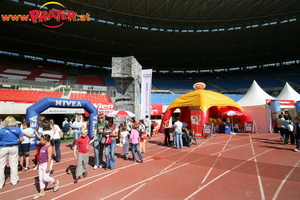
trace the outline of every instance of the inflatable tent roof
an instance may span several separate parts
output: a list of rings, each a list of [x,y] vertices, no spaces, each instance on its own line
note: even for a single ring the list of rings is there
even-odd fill
[[[229,106],[238,108],[242,110],[244,110],[240,105],[230,98],[222,94],[215,92],[207,90],[196,90],[191,92],[190,92],[179,97],[172,102],[167,109],[168,110],[173,108],[184,107],[195,108],[199,108],[204,112],[206,112],[209,108],[213,106],[217,106],[221,108],[223,107],[227,107]]]

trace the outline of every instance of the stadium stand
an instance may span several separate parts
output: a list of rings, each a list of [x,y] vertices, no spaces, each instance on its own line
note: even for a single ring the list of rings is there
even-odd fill
[[[50,97],[61,98],[62,94],[61,92],[57,92],[39,91],[26,90],[8,89],[1,89],[0,87],[0,101],[6,101],[19,102],[23,102],[34,103],[44,98],[45,97]]]
[[[107,77],[105,78],[106,86],[112,87],[115,87],[114,79],[109,77]]]
[[[91,68],[85,68],[79,67],[78,70],[78,74],[83,75],[88,75],[97,76],[101,76],[103,75],[102,71],[98,68],[94,68],[90,67]]]
[[[190,90],[193,89],[193,85],[198,81],[171,81],[153,80],[152,83],[154,86],[158,88],[163,90],[180,89],[186,89]],[[208,83],[206,83],[206,89],[212,90],[210,89],[216,89],[215,87]]]
[[[98,76],[81,75],[78,75],[76,79],[76,84],[88,85],[101,86],[105,86],[105,83],[103,78]]]
[[[68,74],[70,71],[71,67],[69,66],[64,66],[63,64],[42,62],[43,61],[34,61],[29,67],[29,69],[36,70],[41,70],[49,72],[59,73],[63,73]]]
[[[0,70],[0,77],[7,78],[16,79],[27,80],[31,80],[45,82],[62,82],[66,80],[67,76],[67,74],[59,73],[48,72],[40,71],[36,70],[22,69],[11,67],[5,67],[1,69]]]
[[[82,99],[87,100],[93,103],[95,102],[110,103],[111,103],[111,101],[109,95],[105,94],[95,94],[79,93],[71,93],[70,95],[70,99]]]

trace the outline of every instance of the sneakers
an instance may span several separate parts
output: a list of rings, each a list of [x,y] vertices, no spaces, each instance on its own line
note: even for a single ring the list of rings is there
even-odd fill
[[[44,193],[40,193],[36,194],[33,198],[33,200],[35,200],[44,196],[45,196],[45,191]]]
[[[143,160],[139,160],[141,161],[135,161],[138,163],[143,163]]]
[[[38,168],[38,166],[36,166],[32,169],[35,170],[39,169]]]
[[[74,182],[74,183],[78,183],[78,182],[80,178],[81,177],[75,177]]]
[[[94,165],[93,169],[95,170],[99,167],[97,165]]]
[[[103,168],[103,166],[101,165],[97,166],[100,168]]]
[[[299,149],[294,149],[295,153],[296,152],[300,151]]]
[[[84,174],[83,172],[83,177],[87,177],[87,172],[85,172]]]

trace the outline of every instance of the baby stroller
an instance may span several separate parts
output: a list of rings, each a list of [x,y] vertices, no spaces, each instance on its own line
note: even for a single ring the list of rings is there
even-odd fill
[[[183,146],[187,146],[190,147],[194,144],[197,144],[197,142],[193,133],[189,131],[185,130],[184,129],[182,133]]]

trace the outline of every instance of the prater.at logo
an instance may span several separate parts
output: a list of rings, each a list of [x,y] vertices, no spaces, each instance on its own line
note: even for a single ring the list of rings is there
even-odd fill
[[[65,22],[66,21],[74,21],[72,22],[81,21],[90,21],[89,16],[90,18],[89,12],[84,15],[77,15],[77,12],[65,9],[64,5],[58,2],[52,1],[53,2],[48,2],[42,5],[39,10],[33,10],[29,11],[29,14],[3,14],[1,15],[2,21],[30,21],[33,23],[40,23],[44,26],[50,28],[57,28],[62,26]],[[44,10],[47,5],[51,5],[52,4],[62,7],[62,10],[55,9],[51,10]],[[55,21],[59,24],[56,25],[49,25],[50,20]]]

